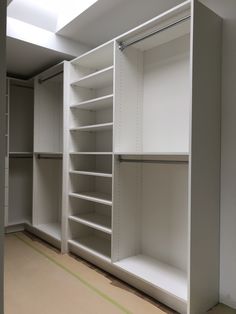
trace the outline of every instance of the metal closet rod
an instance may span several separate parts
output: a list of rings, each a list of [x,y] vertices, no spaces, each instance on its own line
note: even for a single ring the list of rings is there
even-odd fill
[[[192,16],[190,15],[188,15],[178,20],[163,27],[150,33],[132,41],[126,43],[124,42],[120,42],[119,45],[119,49],[122,51],[126,48],[130,46],[146,39],[164,31],[178,24],[187,20]]]
[[[31,155],[27,155],[29,156],[25,155],[26,156],[22,155],[23,156],[17,155],[9,155],[9,158],[14,159],[18,159],[31,158],[32,160],[33,156]]]
[[[37,159],[62,159],[62,156],[46,156],[42,154],[37,154]]]
[[[188,161],[186,160],[168,160],[152,159],[132,159],[122,158],[120,155],[118,158],[119,162],[137,163],[149,163],[166,164],[188,164]]]
[[[39,84],[41,84],[46,81],[51,79],[52,78],[53,78],[63,73],[63,69],[62,71],[58,72],[55,74],[53,74],[43,79],[38,78],[40,79],[38,79]]]
[[[24,88],[31,89],[35,89],[31,86],[27,86],[22,84],[15,83],[11,83],[11,86]]]

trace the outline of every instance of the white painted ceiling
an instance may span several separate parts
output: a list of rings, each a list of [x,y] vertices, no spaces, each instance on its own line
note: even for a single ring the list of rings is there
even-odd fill
[[[94,47],[111,39],[148,20],[178,4],[184,2],[184,0],[98,0],[95,4],[59,31],[58,33],[74,40],[77,40],[89,46]]]
[[[25,79],[29,78],[58,63],[62,60],[70,60],[72,57],[65,54],[59,53],[53,50],[51,50],[27,43],[26,42],[11,38],[7,38],[7,69],[8,75],[13,77]]]
[[[117,36],[138,25],[168,9],[185,1],[183,0],[99,0],[88,9],[82,13],[59,31],[58,34],[63,36],[69,39],[83,43],[88,46],[88,49],[103,43]],[[35,73],[39,72],[50,65],[63,60],[72,58],[71,56],[38,46],[29,44],[23,41],[12,38],[8,38],[7,43],[7,51],[8,71],[16,76],[29,77]],[[225,1],[219,0],[202,0],[202,2],[218,13],[221,17],[227,17],[231,14],[235,14],[234,8],[235,0],[229,0]],[[53,21],[48,21],[49,24]]]

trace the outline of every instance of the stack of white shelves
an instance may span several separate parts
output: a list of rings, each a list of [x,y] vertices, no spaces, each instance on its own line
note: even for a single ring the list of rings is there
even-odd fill
[[[70,139],[69,186],[69,239],[68,243],[70,247],[75,247],[80,250],[98,256],[104,260],[111,261],[112,210],[113,148],[113,76],[114,68],[113,59],[114,43],[110,42],[72,61],[70,69],[70,82],[71,82],[69,123]]]

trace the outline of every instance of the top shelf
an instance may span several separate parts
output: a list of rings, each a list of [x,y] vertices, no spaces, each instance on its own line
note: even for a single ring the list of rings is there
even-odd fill
[[[82,55],[71,61],[72,64],[94,69],[101,69],[113,65],[113,48],[114,44],[113,41],[112,41],[98,47]]]
[[[86,76],[78,80],[71,83],[71,85],[88,88],[101,88],[112,84],[113,80],[113,66],[109,66],[111,67],[106,68]]]

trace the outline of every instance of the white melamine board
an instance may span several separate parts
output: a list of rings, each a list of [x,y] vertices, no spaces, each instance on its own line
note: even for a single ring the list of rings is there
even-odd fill
[[[116,152],[121,151],[141,151],[141,136],[142,132],[141,117],[142,96],[143,70],[142,53],[131,47],[121,52],[116,43],[115,52],[115,74],[114,78],[115,84],[115,100],[114,114],[115,118],[114,131],[114,147]]]
[[[119,163],[117,160],[114,175],[115,183],[113,228],[114,234],[114,259],[117,261],[133,255],[142,254],[147,255],[181,270],[187,273],[187,252],[188,244],[187,240],[188,232],[188,165],[155,164]]]
[[[111,179],[112,175],[113,174],[100,172],[79,171],[78,171],[73,170],[69,172],[72,174],[84,175],[91,176],[97,176],[106,177],[110,177]]]
[[[47,224],[52,223],[60,222],[61,221],[62,183],[62,161],[55,159],[37,159],[35,156],[34,163],[34,182],[33,205],[33,216],[34,220],[33,222],[34,226]]]
[[[124,151],[149,153],[150,152],[163,153],[168,152],[185,153],[189,151],[190,97],[189,52],[190,48],[189,35],[185,35],[155,48],[142,52],[132,47],[128,47],[123,52],[116,50],[115,68],[116,66],[115,77],[116,84],[115,91],[116,95],[115,102],[115,152]]]
[[[92,132],[71,132],[71,136],[70,140],[71,144],[71,150],[75,152],[112,152],[112,132],[113,131],[109,130],[108,131]]]
[[[141,217],[140,213],[141,209],[141,165],[134,163],[130,165],[119,163],[115,158],[114,173],[113,207],[113,222],[112,226],[113,234],[112,241],[113,239],[112,248],[112,260],[115,262],[134,255],[140,254],[141,246]]]
[[[151,256],[165,263],[187,272],[187,259],[188,237],[188,165],[172,165],[146,164],[142,166],[141,181],[142,186],[141,207],[141,227],[140,231],[141,235],[141,250],[144,255]]]
[[[112,174],[112,156],[110,155],[80,155],[71,155],[70,160],[71,161],[70,168],[71,171],[80,172],[92,173],[101,174],[106,174],[109,176],[113,175]]]
[[[96,129],[96,125],[101,124],[112,123],[113,119],[113,112],[112,107],[111,107],[100,110],[95,111],[89,110],[83,110],[81,109],[73,110],[70,115],[70,127],[73,128],[81,127],[86,126],[84,127],[94,126]],[[104,129],[111,129],[109,125],[102,125],[98,126],[101,130]]]
[[[79,238],[81,239],[70,240],[68,241],[69,245],[71,245],[75,246],[80,249],[85,251],[98,257],[107,261],[110,261],[110,256],[111,248],[110,250],[111,245],[109,240],[100,239],[100,238],[93,236],[87,236],[89,237]]]
[[[148,51],[144,52],[143,67],[143,95],[142,118],[142,151],[147,152],[151,151],[162,152],[170,151],[177,152],[189,152],[189,143],[190,91],[189,62],[189,51],[190,47],[189,36],[187,35]]]
[[[35,99],[34,122],[34,151],[39,152],[62,152],[63,120],[63,86],[62,81],[53,80],[49,80],[44,82],[40,84],[37,78],[35,80]]]
[[[111,195],[99,192],[85,192],[81,193],[70,193],[69,195],[72,197],[78,198],[82,199],[99,203],[107,205],[112,205],[112,202]]]
[[[109,107],[111,107],[113,102],[113,95],[111,94],[112,95],[108,95],[100,97],[86,101],[78,103],[79,104],[73,104],[71,105],[71,109],[76,109],[76,108],[80,109],[91,110],[98,110],[103,109]]]
[[[61,236],[62,240],[61,245],[61,249],[62,253],[68,252],[68,245],[67,241],[68,237],[68,219],[69,199],[68,195],[69,185],[69,174],[68,174],[70,167],[69,160],[70,162],[69,147],[69,116],[70,112],[69,108],[70,104],[70,88],[68,88],[70,85],[69,80],[70,82],[70,63],[65,61],[64,63],[63,72],[63,127],[63,149],[62,172],[62,210],[61,217],[62,221],[61,228]]]
[[[89,68],[96,69],[101,69],[109,66],[113,64],[113,47],[114,43],[115,42],[111,41],[94,49],[71,61],[72,65],[78,65]]]
[[[38,229],[43,232],[58,240],[61,240],[61,224],[58,222],[54,222],[56,223],[40,224],[36,226],[37,228]]]
[[[111,66],[109,67],[89,75],[82,78],[77,81],[72,82],[71,84],[74,85],[81,87],[98,89],[109,85],[112,83],[113,75],[113,66]]]
[[[103,124],[87,125],[89,126],[75,127],[70,129],[71,131],[90,132],[97,132],[107,130],[111,130],[113,126],[113,123],[101,123]]]
[[[33,125],[34,93],[33,88],[30,86],[25,85],[25,86],[18,81],[10,80],[10,105],[9,134],[9,147],[10,151],[17,152],[33,152]]]
[[[111,155],[114,153],[110,152],[70,152],[70,155]]]
[[[118,266],[132,274],[147,282],[176,297],[181,299],[187,303],[187,273],[168,265],[148,256],[144,255],[137,255],[125,259],[115,263]]]
[[[106,233],[111,234],[111,217],[104,215],[98,214],[100,213],[92,212],[94,213],[89,213],[79,214],[76,216],[69,216],[69,219],[82,224],[86,225],[90,227],[101,231]]]
[[[9,193],[8,216],[8,224],[16,224],[20,222],[22,223],[27,221],[31,221],[32,217],[32,179],[33,163],[32,159],[28,158],[11,158],[9,164]]]
[[[191,195],[190,204],[191,211],[190,222],[190,262],[189,285],[189,313],[194,314],[204,313],[210,308],[217,304],[219,300],[219,235],[220,177],[220,100],[221,82],[220,78],[221,60],[221,19],[199,2],[195,0],[193,4],[192,55],[192,117],[191,170],[191,180],[190,191]]]

